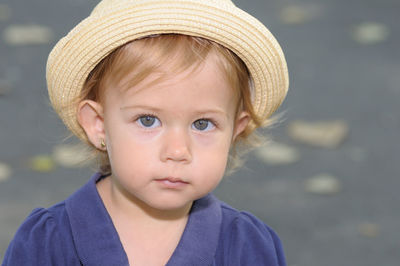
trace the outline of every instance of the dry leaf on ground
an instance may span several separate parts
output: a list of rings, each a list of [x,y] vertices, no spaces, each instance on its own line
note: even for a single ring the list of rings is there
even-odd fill
[[[290,4],[292,5],[288,5],[281,10],[280,15],[280,20],[285,24],[302,24],[312,20],[313,19],[318,16],[319,16],[320,12],[321,11],[319,7],[315,5],[298,5]]]
[[[36,155],[29,160],[29,164],[31,169],[37,172],[49,172],[53,171],[55,167],[55,163],[53,159],[50,156],[46,155]]]
[[[330,174],[323,173],[312,177],[306,180],[305,185],[305,190],[310,193],[314,194],[325,195],[331,195],[335,194],[339,192],[341,187],[339,180],[337,178]]]
[[[289,123],[288,130],[288,135],[293,139],[300,142],[314,146],[318,147],[331,148],[335,148],[339,146],[344,140],[347,137],[349,129],[348,124],[344,121],[340,120],[330,121],[326,121],[310,122],[297,120]]]
[[[285,144],[274,142],[272,142],[255,150],[255,155],[262,161],[268,164],[273,165],[284,165],[294,163],[300,160],[300,154],[296,149]]]
[[[8,180],[10,178],[12,171],[11,169],[7,164],[0,162],[0,182],[2,182]]]
[[[23,45],[42,44],[46,44],[52,41],[54,35],[52,30],[48,27],[39,25],[10,25],[4,30],[3,34],[3,38],[6,43],[10,45]]]
[[[2,96],[6,95],[10,92],[11,88],[10,84],[6,81],[2,79],[0,79],[0,96]]]
[[[373,22],[366,22],[358,25],[353,28],[352,33],[352,38],[359,43],[364,44],[373,44],[385,41],[388,37],[390,33],[389,29],[385,24]]]
[[[358,229],[360,234],[361,235],[365,237],[374,238],[376,238],[379,234],[380,229],[379,225],[371,223],[363,223],[365,224],[361,224]]]
[[[90,155],[87,149],[84,147],[80,145],[59,145],[53,148],[53,157],[56,163],[64,167],[69,168],[73,168],[80,167],[86,164],[90,163]]]

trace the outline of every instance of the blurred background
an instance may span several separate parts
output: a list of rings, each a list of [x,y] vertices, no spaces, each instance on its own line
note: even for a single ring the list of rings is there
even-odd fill
[[[278,232],[284,245],[289,266],[384,265],[399,265],[400,257],[399,203],[400,173],[399,153],[400,107],[400,0],[233,0],[237,5],[255,16],[268,26],[280,42],[287,58],[291,82],[287,99],[279,111],[284,115],[277,125],[265,131],[271,142],[249,154],[245,167],[225,178],[216,191],[217,196],[237,208],[250,211],[263,220]],[[0,260],[19,225],[32,209],[39,206],[48,207],[64,199],[87,181],[94,171],[91,167],[77,163],[86,156],[74,138],[66,138],[70,135],[50,107],[45,80],[45,66],[48,54],[55,43],[87,15],[97,2],[96,0],[0,0]]]

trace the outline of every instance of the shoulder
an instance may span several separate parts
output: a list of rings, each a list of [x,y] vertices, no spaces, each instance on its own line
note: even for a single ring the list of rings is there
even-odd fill
[[[16,233],[7,250],[4,258],[3,265],[55,265],[57,261],[66,261],[65,256],[68,252],[72,243],[70,236],[68,225],[68,219],[65,210],[65,203],[60,203],[48,209],[38,208],[32,211],[19,228]]]
[[[245,232],[250,234],[254,233],[258,236],[270,237],[272,238],[277,237],[276,233],[268,226],[262,221],[251,213],[244,211],[239,211],[233,208],[225,203],[221,203],[221,206],[223,218],[223,226],[228,230],[235,230],[239,232]]]
[[[37,208],[32,211],[24,221],[19,228],[16,236],[24,235],[28,232],[32,234],[33,233],[42,233],[46,231],[52,230],[56,227],[61,217],[62,218],[65,211],[65,204],[62,202],[47,209],[45,208]]]
[[[40,240],[51,239],[59,233],[59,227],[60,219],[62,219],[64,211],[64,204],[60,203],[48,209],[40,208],[34,209],[21,225],[18,230],[12,242],[20,242],[30,240]]]
[[[222,202],[221,204],[222,214],[222,220],[220,241],[220,245],[224,251],[224,254],[231,258],[233,265],[266,265],[281,266],[286,265],[281,242],[275,231],[268,226],[262,221],[252,214],[247,212],[239,211]]]

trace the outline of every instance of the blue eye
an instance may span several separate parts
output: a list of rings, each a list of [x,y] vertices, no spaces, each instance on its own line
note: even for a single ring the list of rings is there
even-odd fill
[[[150,115],[143,115],[145,116],[140,116],[137,120],[137,121],[142,127],[149,128],[153,128],[157,127],[161,124],[159,120],[159,119],[154,116]]]
[[[200,120],[196,120],[192,125],[192,129],[193,128],[200,131],[208,131],[214,129],[215,127],[214,123],[207,119],[198,119]]]

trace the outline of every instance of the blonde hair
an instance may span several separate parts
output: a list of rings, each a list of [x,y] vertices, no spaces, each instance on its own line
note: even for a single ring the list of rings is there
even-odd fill
[[[216,54],[217,63],[232,89],[237,100],[237,113],[242,110],[246,111],[250,117],[250,121],[242,133],[236,138],[232,148],[229,164],[230,169],[240,164],[240,155],[235,145],[239,143],[246,143],[240,147],[243,152],[243,147],[250,147],[255,145],[257,137],[253,132],[256,128],[263,125],[263,121],[255,115],[251,100],[251,90],[252,82],[248,69],[242,60],[230,50],[212,41],[203,38],[177,34],[164,34],[151,36],[124,44],[115,50],[101,61],[91,72],[88,76],[79,97],[78,102],[88,99],[102,103],[105,90],[111,84],[124,81],[123,88],[134,87],[151,74],[158,72],[160,76],[155,82],[164,78],[166,74],[161,71],[164,65],[169,64],[168,72],[179,73],[190,67],[196,68],[202,64],[209,54]],[[111,173],[111,169],[107,154],[97,149],[101,173]],[[129,76],[130,73],[136,73],[133,77]],[[250,134],[255,136],[249,140]]]

